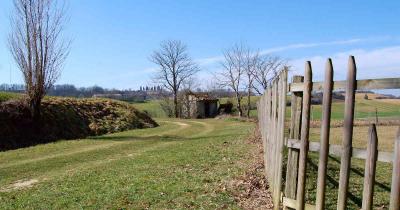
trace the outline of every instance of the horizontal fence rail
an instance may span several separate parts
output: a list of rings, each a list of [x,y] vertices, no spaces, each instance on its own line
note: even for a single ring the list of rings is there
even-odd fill
[[[306,62],[305,70],[305,76],[293,76],[292,83],[287,84],[287,69],[281,72],[266,90],[258,103],[258,113],[260,130],[262,135],[264,152],[264,158],[266,173],[273,196],[274,209],[325,209],[325,194],[327,171],[328,155],[340,157],[340,174],[337,205],[337,209],[341,210],[347,207],[350,167],[352,158],[365,160],[364,185],[362,200],[362,209],[373,209],[373,197],[375,181],[375,173],[377,162],[384,162],[393,164],[392,180],[390,197],[389,210],[400,210],[400,127],[395,140],[395,146],[393,152],[377,151],[378,137],[375,124],[371,124],[369,129],[366,149],[352,147],[354,120],[355,96],[356,90],[400,89],[400,78],[391,78],[356,80],[357,70],[354,56],[349,57],[347,81],[333,81],[333,69],[332,60],[328,59],[326,67],[324,82],[312,82],[312,71],[311,62]],[[332,91],[345,90],[345,104],[342,145],[329,144],[331,107],[332,103]],[[319,153],[316,206],[305,203],[305,193],[308,152]],[[309,142],[311,95],[312,91],[323,91],[321,133],[320,142]],[[290,123],[285,123],[286,97],[290,92]],[[287,164],[285,174],[282,171],[284,162]],[[287,156],[283,155],[284,148],[287,148]],[[282,180],[284,176],[286,177],[284,187]],[[290,126],[285,129],[285,125]]]
[[[389,89],[399,89],[400,87],[400,78],[384,78],[380,79],[373,79],[357,80],[356,87],[357,90],[368,90]],[[289,92],[302,92],[303,90],[303,83],[292,83],[287,86],[289,87],[288,88]],[[345,90],[346,82],[348,81],[337,81],[333,82],[333,89],[334,91],[339,90]],[[314,81],[312,90],[315,91],[322,91],[324,82],[315,82]],[[399,71],[400,73],[400,68]]]

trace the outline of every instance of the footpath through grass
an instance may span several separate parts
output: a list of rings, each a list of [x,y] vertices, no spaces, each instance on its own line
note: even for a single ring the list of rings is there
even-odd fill
[[[22,149],[0,153],[0,209],[97,209],[101,208],[156,209],[199,209],[238,208],[232,195],[219,189],[222,183],[229,181],[243,172],[245,164],[239,164],[250,160],[249,152],[255,145],[245,144],[245,140],[255,123],[240,122],[236,120],[181,120],[159,119],[160,127],[155,128],[130,131],[88,139],[72,141],[63,141]]]

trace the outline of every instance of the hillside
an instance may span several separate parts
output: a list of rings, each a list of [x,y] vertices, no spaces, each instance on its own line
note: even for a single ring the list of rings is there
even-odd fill
[[[73,139],[122,131],[138,128],[148,128],[157,126],[157,123],[153,120],[145,113],[138,110],[128,103],[113,100],[103,99],[82,99],[51,97],[46,97],[42,103],[42,117],[40,126],[32,122],[29,109],[23,100],[12,100],[0,103],[0,131],[1,135],[0,150],[13,149],[32,145],[40,143],[44,143],[62,139]]]
[[[158,120],[161,126],[154,128],[128,131],[120,133],[73,141],[64,141],[0,153],[0,173],[2,177],[0,181],[0,209],[112,209],[239,209],[238,205],[234,197],[225,186],[231,184],[232,179],[243,174],[245,169],[254,158],[249,153],[256,150],[255,146],[246,143],[247,136],[254,127],[254,123],[242,122],[235,120],[172,120]]]

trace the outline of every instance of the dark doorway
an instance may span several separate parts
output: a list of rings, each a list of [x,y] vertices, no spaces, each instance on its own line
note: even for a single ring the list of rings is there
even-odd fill
[[[210,117],[210,105],[209,101],[205,101],[204,104],[205,112],[205,116],[206,118]]]

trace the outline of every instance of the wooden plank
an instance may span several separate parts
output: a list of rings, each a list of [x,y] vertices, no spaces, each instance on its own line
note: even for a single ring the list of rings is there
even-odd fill
[[[305,190],[306,174],[307,160],[309,141],[309,135],[310,113],[311,101],[312,79],[312,73],[311,62],[307,60],[305,67],[304,89],[303,96],[303,107],[302,116],[301,139],[301,144],[299,160],[298,180],[297,191],[297,209],[302,210],[304,209],[305,201]]]
[[[350,56],[349,60],[348,69],[345,101],[344,122],[343,137],[341,162],[339,182],[338,201],[337,210],[345,210],[347,203],[347,193],[349,182],[349,178],[351,162],[351,157],[352,141],[353,131],[354,111],[355,101],[356,79],[356,66],[355,61],[353,56]]]
[[[375,180],[375,176],[376,168],[378,140],[377,135],[376,128],[375,124],[372,124],[369,129],[369,141],[367,147],[367,158],[365,162],[364,184],[363,188],[362,205],[362,209],[365,210],[369,210],[373,209],[373,197]]]
[[[270,177],[269,177],[271,189],[273,200],[275,200],[275,196],[274,198],[275,192],[275,175],[274,177],[276,161],[275,162],[276,153],[275,155],[276,147],[276,120],[277,100],[277,81],[276,79],[273,83],[272,88],[272,95],[271,122],[271,128],[269,131],[271,134],[270,138],[271,136],[270,143],[271,141],[270,148],[271,146],[270,161],[271,166],[269,169],[270,173]]]
[[[289,147],[288,154],[288,158],[286,175],[285,192],[285,196],[292,199],[296,199],[297,177],[299,152],[298,148],[294,149]],[[300,92],[291,94],[291,119],[289,133],[289,138],[294,139],[299,139],[300,137],[301,118],[302,104],[302,92]],[[293,76],[292,81],[295,82],[303,82],[304,77],[300,76]]]
[[[282,178],[283,152],[285,140],[285,114],[286,110],[287,80],[287,68],[286,68],[281,72],[279,82],[279,96],[278,119],[278,130],[277,128],[278,136],[277,158],[276,185],[275,198],[274,205],[275,203],[274,208],[278,210],[280,206],[280,202],[282,186]]]
[[[324,89],[323,96],[323,108],[321,129],[320,148],[319,159],[318,172],[316,202],[316,210],[323,210],[325,205],[325,198],[326,178],[327,168],[329,149],[329,139],[330,129],[331,113],[332,99],[333,77],[333,71],[332,60],[329,58],[326,64],[325,79]]]
[[[399,89],[400,87],[400,78],[381,78],[379,79],[371,79],[357,80],[356,85],[357,83],[357,90],[366,90],[387,89]],[[291,83],[288,88],[290,92],[299,92],[303,91],[303,86],[305,86],[301,83]],[[333,90],[345,90],[346,86],[346,81],[335,81],[333,86]],[[323,89],[323,82],[317,82],[313,83],[313,91],[322,91]]]
[[[400,208],[400,127],[399,127],[395,141],[394,154],[393,168],[392,177],[391,192],[390,201],[390,205],[389,209],[392,210],[399,210]]]
[[[297,201],[294,199],[289,198],[285,197],[283,197],[283,205],[292,209],[298,209],[296,208],[297,206]],[[314,205],[306,204],[305,205],[305,209],[308,210],[315,210],[315,206]]]
[[[389,163],[393,162],[393,153],[389,152],[382,151],[378,151],[378,156],[377,160],[380,162],[385,162]],[[364,159],[364,161],[367,157],[367,150],[359,148],[352,148],[352,158],[360,159]],[[340,157],[342,154],[342,146],[340,145],[336,145],[330,144],[329,147],[329,155],[336,156]],[[300,140],[296,139],[288,139],[288,143],[287,146],[288,148],[299,149],[300,147]],[[320,150],[320,143],[318,142],[310,142],[309,145],[309,151],[312,152],[319,152]]]

